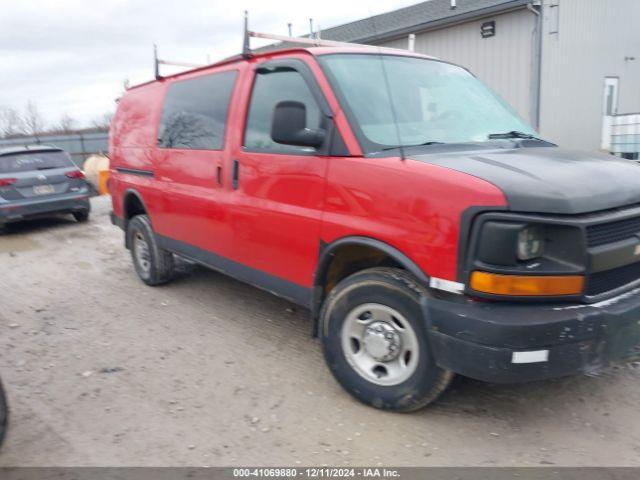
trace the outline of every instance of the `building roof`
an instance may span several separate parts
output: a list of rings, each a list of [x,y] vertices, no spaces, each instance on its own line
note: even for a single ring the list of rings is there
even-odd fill
[[[528,0],[457,0],[457,8],[451,9],[451,0],[429,0],[414,5],[320,31],[322,39],[359,43],[367,43],[391,38],[445,24],[468,20],[521,7],[532,2]]]

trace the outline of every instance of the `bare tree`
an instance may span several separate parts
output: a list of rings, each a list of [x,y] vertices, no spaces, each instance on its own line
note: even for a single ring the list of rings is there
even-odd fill
[[[24,128],[24,132],[29,135],[35,136],[37,141],[38,134],[42,133],[45,127],[45,122],[37,106],[33,101],[29,101],[26,106],[23,117]]]
[[[64,113],[61,117],[55,129],[57,131],[61,133],[68,134],[73,132],[76,125],[76,120],[69,115],[68,113]]]
[[[91,123],[94,128],[103,129],[110,129],[111,122],[114,116],[114,112],[108,112],[94,119]]]
[[[7,137],[21,133],[24,131],[24,127],[21,116],[16,109],[8,107],[0,107],[0,137]]]

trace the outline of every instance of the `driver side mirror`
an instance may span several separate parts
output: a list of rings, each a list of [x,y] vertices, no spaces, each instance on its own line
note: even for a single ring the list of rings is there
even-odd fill
[[[271,133],[272,140],[277,143],[297,146],[318,148],[324,143],[325,135],[325,130],[321,129],[310,129],[306,127],[306,108],[303,103],[296,101],[282,101],[277,104],[274,109]]]

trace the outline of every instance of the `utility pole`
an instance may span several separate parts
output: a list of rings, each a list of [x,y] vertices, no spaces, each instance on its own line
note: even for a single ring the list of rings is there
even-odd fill
[[[288,34],[291,38],[292,36],[292,23],[289,23],[287,24],[288,28]]]

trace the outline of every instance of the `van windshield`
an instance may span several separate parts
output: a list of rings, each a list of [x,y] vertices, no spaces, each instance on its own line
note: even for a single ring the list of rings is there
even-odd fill
[[[463,68],[439,61],[393,55],[375,54],[328,54],[319,57],[320,63],[328,77],[366,153],[370,153],[388,148],[438,143],[485,142],[493,134],[516,131],[523,135],[537,136],[534,130],[518,117],[514,110],[494,94],[489,88]]]
[[[68,155],[64,152],[60,151],[38,151],[34,152],[23,152],[12,154],[0,155],[0,174],[5,173],[13,173],[60,168],[70,167],[74,166]]]

